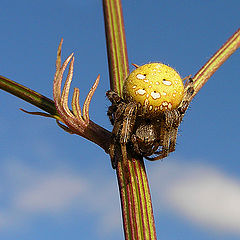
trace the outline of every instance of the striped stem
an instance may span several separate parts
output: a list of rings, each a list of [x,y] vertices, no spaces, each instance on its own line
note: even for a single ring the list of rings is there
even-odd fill
[[[117,167],[117,175],[121,201],[125,239],[133,240],[138,239],[156,239],[156,234],[151,199],[149,186],[143,160],[143,158],[135,159],[128,154],[127,164],[122,159],[120,152],[118,156],[119,159]],[[109,66],[110,82],[110,87],[122,97],[122,89],[123,83],[129,72],[125,35],[121,2],[120,0],[103,0],[103,4],[105,24],[106,38],[107,45]],[[128,174],[125,174],[126,168],[126,164]]]

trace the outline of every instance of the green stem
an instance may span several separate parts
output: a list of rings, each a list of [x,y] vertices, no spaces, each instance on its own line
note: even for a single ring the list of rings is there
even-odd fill
[[[103,0],[103,5],[105,25],[106,36],[108,56],[109,69],[110,79],[110,88],[118,92],[122,97],[122,89],[123,81],[129,73],[129,69],[126,43],[124,26],[121,1],[119,0]]]
[[[118,158],[117,175],[121,201],[125,239],[129,239],[133,240],[138,239],[156,239],[156,235],[153,212],[150,191],[143,160],[142,158],[138,159],[128,156],[127,163],[123,163],[121,153],[119,153]],[[117,92],[122,97],[122,89],[123,83],[129,73],[127,53],[125,35],[121,2],[120,0],[103,0],[103,4],[107,45],[109,66],[110,82],[111,89]],[[125,173],[127,164],[127,168],[128,174]]]
[[[54,101],[30,89],[11,80],[5,77],[1,76],[0,77],[0,89],[1,89],[10,93],[26,101],[43,110],[47,112],[54,118],[61,121],[61,119],[58,113],[57,112]],[[80,135],[102,147],[107,153],[108,151],[110,139],[110,132],[98,125],[91,121],[90,122],[89,127],[86,129],[87,133],[84,135]],[[40,115],[44,116],[47,116],[47,114],[35,112],[31,113],[34,114]]]
[[[190,100],[194,97],[203,86],[208,80],[224,62],[240,47],[240,29],[238,29],[226,42],[208,61],[195,75],[193,78],[195,91]]]
[[[47,112],[54,116],[58,116],[55,106],[54,102],[50,99],[30,89],[11,80],[5,77],[1,76],[0,77],[0,89],[1,89],[10,93],[30,103]]]

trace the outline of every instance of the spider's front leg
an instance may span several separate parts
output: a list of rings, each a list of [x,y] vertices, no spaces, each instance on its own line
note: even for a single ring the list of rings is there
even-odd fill
[[[110,155],[112,163],[113,168],[116,168],[118,159],[115,157],[119,155],[119,149],[120,151],[124,161],[126,164],[127,158],[127,151],[126,146],[130,139],[130,137],[132,133],[135,122],[137,110],[137,107],[135,103],[133,103],[125,104],[120,97],[119,99],[117,94],[113,92],[113,96],[117,98],[111,98],[113,105],[110,107],[116,106],[116,110],[112,113],[114,126],[112,132],[112,141],[110,145]],[[117,101],[114,100],[117,99]]]
[[[123,160],[127,160],[127,151],[126,146],[129,141],[131,138],[132,133],[135,123],[137,111],[137,106],[135,103],[131,102],[132,103],[127,104],[126,108],[125,108],[123,120],[121,132],[120,137],[120,143],[122,150]]]
[[[106,92],[106,95],[111,102],[112,104],[108,109],[107,114],[112,125],[114,125],[115,117],[116,116],[114,116],[118,108],[119,104],[123,103],[123,99],[115,92],[110,90]]]
[[[122,126],[125,109],[125,105],[126,104],[123,103],[119,104],[116,110],[112,113],[113,117],[112,120],[115,120],[113,121],[112,140],[110,144],[109,151],[109,152],[111,160],[112,166],[115,169],[117,165],[117,160],[116,156],[120,154],[121,153],[121,149],[119,143],[119,137],[121,133]],[[109,108],[111,111],[110,107],[112,107],[111,105]],[[111,122],[111,118],[109,116],[110,120]]]
[[[137,106],[134,102],[127,104],[126,108],[125,109],[124,114],[121,131],[120,136],[120,142],[122,157],[122,162],[123,172],[125,176],[126,182],[129,183],[130,181],[130,177],[128,167],[128,157],[127,144],[130,140],[135,123],[137,111]]]
[[[189,78],[187,83],[185,87],[185,90],[184,97],[179,107],[178,108],[179,113],[183,116],[180,116],[183,118],[184,115],[189,106],[191,99],[192,95],[193,95],[195,90],[194,89],[194,83],[192,79],[193,78]]]
[[[121,150],[119,142],[119,137],[121,133],[122,124],[126,105],[123,100],[116,92],[110,90],[106,92],[106,95],[111,102],[112,104],[108,109],[107,114],[112,125],[113,125],[112,136],[112,140],[110,144],[109,150],[112,166],[115,169],[117,165],[117,161],[116,156],[120,154],[121,154]]]

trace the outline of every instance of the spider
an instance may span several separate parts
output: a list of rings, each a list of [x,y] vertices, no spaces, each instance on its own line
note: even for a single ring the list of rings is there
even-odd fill
[[[175,150],[178,128],[189,105],[189,100],[194,91],[192,78],[188,77],[184,86],[181,78],[177,72],[172,68],[161,63],[150,63],[142,66],[133,65],[137,68],[127,77],[124,83],[123,90],[123,98],[113,91],[107,91],[106,95],[112,104],[108,109],[108,116],[113,126],[112,135],[112,141],[110,145],[110,155],[113,167],[116,168],[117,161],[115,157],[117,149],[121,150],[123,158],[127,160],[127,152],[130,151],[147,159],[153,161],[162,159]]]

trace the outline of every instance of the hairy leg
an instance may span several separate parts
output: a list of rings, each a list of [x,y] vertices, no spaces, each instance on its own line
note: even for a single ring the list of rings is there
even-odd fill
[[[122,153],[122,159],[124,170],[124,174],[126,174],[126,179],[128,179],[127,182],[130,182],[129,174],[128,169],[128,157],[127,144],[129,141],[132,134],[133,129],[135,122],[137,110],[137,107],[135,103],[128,103],[126,107],[124,113],[121,132],[120,137],[120,142]]]
[[[112,104],[108,109],[107,114],[112,125],[114,125],[115,118],[115,114],[118,109],[118,108],[121,103],[122,106],[123,102],[123,99],[115,92],[110,90],[106,92],[106,95],[111,102]]]

